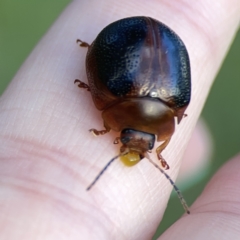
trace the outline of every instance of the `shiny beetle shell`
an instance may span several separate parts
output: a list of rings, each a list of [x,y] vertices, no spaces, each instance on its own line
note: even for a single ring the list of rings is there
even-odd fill
[[[143,159],[145,153],[153,148],[156,136],[158,141],[164,142],[157,149],[158,158],[162,161],[163,166],[167,165],[161,154],[168,144],[175,129],[175,125],[174,116],[180,122],[190,101],[191,93],[191,87],[190,64],[188,54],[185,46],[181,39],[170,29],[165,25],[158,21],[149,17],[130,17],[112,23],[103,29],[98,35],[91,45],[85,43],[88,47],[86,62],[86,68],[89,85],[89,89],[96,107],[101,110],[104,123],[105,130],[99,131],[93,128],[92,131],[97,135],[104,134],[112,130],[121,132],[120,139],[123,145],[120,151],[122,152],[126,151],[135,152]]]
[[[86,66],[89,83],[93,99],[96,106],[99,110],[103,110],[124,98],[134,98],[145,97],[154,98],[160,100],[175,111],[176,116],[181,120],[184,112],[190,101],[191,89],[190,67],[188,54],[185,45],[177,35],[169,28],[157,20],[147,17],[133,17],[117,21],[109,25],[101,31],[89,49],[86,60]]]

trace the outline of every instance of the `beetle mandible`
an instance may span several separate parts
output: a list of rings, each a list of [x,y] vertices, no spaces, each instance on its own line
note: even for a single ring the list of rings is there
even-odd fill
[[[161,154],[170,141],[175,129],[175,117],[179,124],[185,115],[184,113],[190,101],[191,95],[191,84],[190,63],[187,50],[181,39],[169,27],[151,17],[141,17],[132,17],[119,20],[110,24],[101,31],[91,45],[78,39],[77,42],[82,46],[88,48],[86,59],[86,70],[89,85],[77,79],[75,81],[80,88],[85,88],[91,92],[92,98],[97,109],[102,111],[104,130],[89,129],[95,135],[102,135],[107,133],[111,130],[122,133],[113,143],[121,142],[120,155],[112,159],[94,181],[88,188],[88,191],[110,164],[114,160],[120,156],[128,160],[137,162],[147,156],[147,152],[151,151],[154,146],[155,140],[162,143],[156,149],[158,158],[165,169],[170,168]],[[169,180],[169,176],[165,172],[152,162]],[[175,184],[171,181],[176,191]]]

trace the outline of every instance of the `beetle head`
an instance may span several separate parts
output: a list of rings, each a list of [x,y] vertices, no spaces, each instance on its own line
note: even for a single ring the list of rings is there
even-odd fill
[[[121,157],[121,159],[126,165],[130,165],[130,166],[134,165],[144,158],[146,152],[151,150],[154,146],[155,139],[155,135],[139,131],[132,129],[125,129],[121,131],[120,140],[122,144],[123,144],[120,150],[121,154],[122,153],[127,151],[128,153]]]

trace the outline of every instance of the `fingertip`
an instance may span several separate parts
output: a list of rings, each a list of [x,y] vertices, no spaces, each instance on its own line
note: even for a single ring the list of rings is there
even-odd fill
[[[205,177],[208,172],[210,168],[211,161],[211,157],[214,150],[213,149],[214,147],[212,137],[207,125],[203,119],[200,119],[197,123],[186,149],[183,158],[182,164],[180,168],[179,174],[177,179],[182,186],[186,188],[191,186]]]

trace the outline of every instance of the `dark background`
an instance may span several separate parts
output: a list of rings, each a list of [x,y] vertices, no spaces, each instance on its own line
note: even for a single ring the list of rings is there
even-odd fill
[[[215,150],[212,157],[212,163],[210,169],[203,180],[196,183],[191,187],[184,191],[184,195],[190,205],[195,200],[211,177],[226,160],[238,153],[240,144],[240,45],[240,33],[239,31],[221,68],[213,86],[202,113],[202,116],[205,120],[210,130],[213,137],[214,148]],[[25,0],[18,1],[0,0],[0,95],[4,90],[8,83],[37,43],[61,12],[70,0],[29,1]],[[179,218],[183,214],[183,210],[176,196],[173,196],[170,201],[162,223],[157,232],[156,236],[159,236],[162,232]]]

